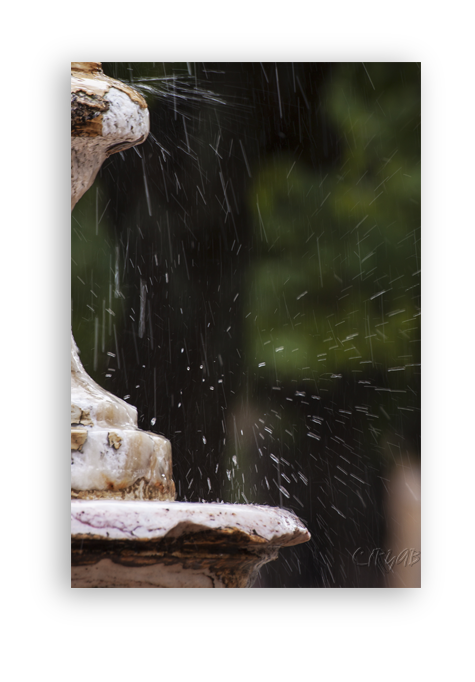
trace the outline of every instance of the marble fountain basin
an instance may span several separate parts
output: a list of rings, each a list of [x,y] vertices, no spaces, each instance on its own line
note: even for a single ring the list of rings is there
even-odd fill
[[[280,548],[290,547],[308,541],[310,534],[300,519],[288,510],[263,506],[220,503],[210,503],[75,499],[71,503],[72,587],[161,588],[243,588],[252,586],[262,566],[277,557]]]

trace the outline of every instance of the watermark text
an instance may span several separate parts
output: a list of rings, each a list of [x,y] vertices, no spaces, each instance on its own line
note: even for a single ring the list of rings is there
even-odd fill
[[[352,553],[352,559],[355,565],[369,567],[374,566],[386,572],[391,572],[395,566],[403,565],[406,567],[411,567],[418,563],[421,559],[421,551],[413,548],[405,548],[396,555],[392,554],[392,550],[385,550],[380,548],[376,548],[369,550],[359,547]]]

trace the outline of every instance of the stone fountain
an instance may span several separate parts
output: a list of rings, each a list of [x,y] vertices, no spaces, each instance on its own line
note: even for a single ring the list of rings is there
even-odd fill
[[[250,587],[255,579],[261,566],[277,557],[279,549],[308,541],[311,537],[302,522],[288,510],[261,506],[214,503],[192,503],[175,501],[175,487],[172,476],[171,442],[156,434],[138,429],[136,408],[106,391],[90,378],[81,363],[77,347],[71,335],[71,497],[72,587]],[[104,160],[112,154],[143,142],[149,133],[149,114],[145,100],[131,87],[105,75],[99,62],[72,62],[71,67],[71,209],[91,186]]]

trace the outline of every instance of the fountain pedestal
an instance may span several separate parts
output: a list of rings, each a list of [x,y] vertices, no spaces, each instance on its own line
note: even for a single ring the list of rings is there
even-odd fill
[[[136,408],[106,391],[89,376],[82,365],[74,339],[71,337],[71,494],[73,498],[92,499],[141,499],[174,500],[175,488],[172,476],[171,446],[168,440],[156,434],[138,429]],[[99,62],[72,62],[71,67],[71,204],[72,208],[92,184],[102,163],[111,155],[144,142],[149,132],[149,113],[145,100],[132,88],[105,75]]]
[[[280,547],[289,547],[309,540],[310,535],[300,520],[289,511],[262,506],[213,503],[95,500],[73,500],[71,504],[72,560],[72,587],[158,588],[244,588],[252,585],[262,565],[276,558]]]
[[[81,363],[76,345],[73,338],[71,344],[71,498],[72,587],[249,587],[262,565],[276,558],[279,548],[306,542],[311,536],[298,518],[288,511],[250,505],[241,505],[175,502],[175,487],[172,476],[171,446],[168,439],[138,429],[136,408],[105,391],[87,373]],[[143,142],[149,133],[149,116],[145,100],[131,87],[105,76],[99,62],[71,63],[71,202],[72,208],[92,184],[103,161],[112,154]]]

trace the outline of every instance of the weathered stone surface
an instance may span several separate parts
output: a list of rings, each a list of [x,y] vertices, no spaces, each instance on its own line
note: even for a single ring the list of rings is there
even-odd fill
[[[90,378],[82,365],[76,345],[71,336],[71,496],[82,498],[145,499],[174,500],[175,488],[172,478],[171,449],[169,441],[155,434],[138,430],[136,408],[106,391]],[[103,161],[114,153],[143,142],[149,133],[149,116],[145,100],[130,87],[104,75],[99,62],[71,64],[71,202],[72,208],[92,184]]]
[[[242,588],[251,586],[262,565],[276,558],[280,548],[292,546],[309,540],[310,536],[300,519],[286,510],[250,505],[147,502],[75,501],[72,505],[71,527],[72,537],[72,587],[185,587]]]
[[[137,409],[104,390],[89,377],[80,362],[75,344],[72,338],[71,387],[71,483],[72,497],[91,498],[145,499],[170,500],[175,499],[175,488],[172,476],[171,444],[164,437],[137,429]]]
[[[72,63],[71,76],[71,209],[92,184],[102,164],[109,155],[144,142],[149,131],[149,113],[144,99],[132,88],[103,74],[98,63]]]

